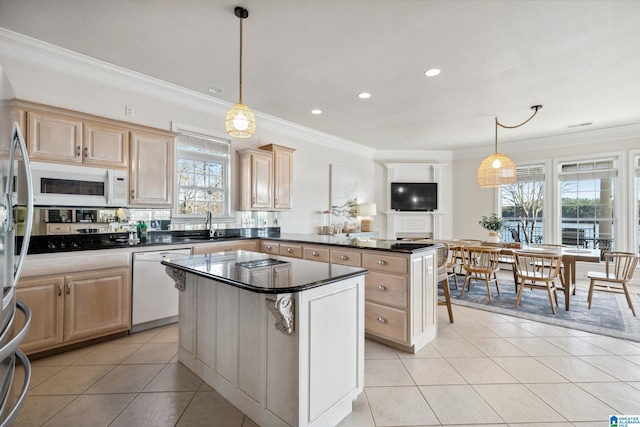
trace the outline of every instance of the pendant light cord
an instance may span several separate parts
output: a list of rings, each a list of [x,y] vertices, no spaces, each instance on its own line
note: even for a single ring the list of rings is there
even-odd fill
[[[240,48],[239,53],[240,51],[239,58],[239,102],[242,103],[242,69],[243,47],[243,18],[240,18]]]
[[[498,151],[497,147],[498,145],[498,126],[508,129],[512,129],[520,127],[527,123],[537,114],[538,110],[542,108],[542,105],[535,105],[530,108],[534,110],[534,112],[528,119],[521,123],[517,125],[512,126],[508,126],[503,124],[498,121],[497,116],[495,118],[495,152],[497,155]]]

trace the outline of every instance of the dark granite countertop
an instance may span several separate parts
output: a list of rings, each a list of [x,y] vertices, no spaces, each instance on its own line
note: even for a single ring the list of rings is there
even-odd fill
[[[438,244],[432,243],[391,240],[372,238],[351,237],[347,235],[338,235],[334,236],[293,233],[281,233],[279,227],[240,229],[231,229],[219,230],[217,237],[209,237],[208,231],[157,231],[149,232],[147,238],[134,245],[128,243],[128,233],[96,233],[61,235],[32,236],[28,254],[37,254],[94,250],[117,248],[133,248],[143,250],[149,246],[178,245],[236,240],[253,239],[257,238],[289,242],[325,245],[359,249],[367,249],[401,253],[412,253],[434,249]],[[22,237],[18,237],[16,251],[20,250],[22,242]]]
[[[188,258],[170,261],[161,261],[164,265],[254,292],[276,294],[299,292],[368,273],[366,269],[292,258],[281,256],[272,256],[265,254],[240,250],[199,255],[195,255]],[[278,279],[273,278],[277,273]]]

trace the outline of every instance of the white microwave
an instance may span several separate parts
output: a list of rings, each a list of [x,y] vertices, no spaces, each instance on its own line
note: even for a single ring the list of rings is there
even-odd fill
[[[30,162],[33,181],[33,194],[34,204],[38,206],[76,206],[99,207],[127,207],[128,171],[109,169],[38,162]],[[18,179],[16,187],[19,204],[24,204],[26,192]],[[19,167],[23,167],[22,161]]]

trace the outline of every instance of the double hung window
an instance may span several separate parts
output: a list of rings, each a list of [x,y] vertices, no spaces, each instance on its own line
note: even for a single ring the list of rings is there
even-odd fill
[[[207,136],[187,133],[183,133],[177,137],[176,173],[177,179],[177,200],[176,213],[180,216],[202,216],[209,210],[215,216],[221,217],[229,215],[229,181],[230,141]]]
[[[613,250],[614,246],[615,226],[615,217],[614,212],[616,188],[616,179],[618,174],[616,157],[612,157],[584,161],[560,163],[558,177],[560,182],[561,230],[563,244],[574,247],[595,248],[603,250]]]
[[[517,178],[516,183],[501,187],[501,216],[506,222],[506,228],[503,232],[503,238],[507,241],[512,241],[526,243],[541,243],[543,235],[543,216],[545,169],[544,164],[517,166]]]

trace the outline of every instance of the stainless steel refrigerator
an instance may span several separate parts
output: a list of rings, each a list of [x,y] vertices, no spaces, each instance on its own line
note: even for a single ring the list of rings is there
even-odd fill
[[[29,360],[18,348],[27,333],[31,317],[31,313],[26,305],[16,299],[16,286],[27,254],[33,219],[32,183],[26,147],[19,124],[13,120],[10,103],[16,96],[2,66],[0,65],[0,194],[2,201],[0,205],[0,275],[3,288],[3,295],[0,313],[0,427],[12,426],[25,400],[31,375]],[[15,182],[23,179],[28,192],[26,210],[20,208],[25,214],[21,225],[24,229],[19,253],[16,257],[16,249],[17,207],[15,193]],[[17,358],[20,362],[24,371],[24,381],[17,396],[13,396],[13,382]],[[17,310],[23,311],[24,316],[16,316]],[[17,168],[18,162],[23,162],[24,168]],[[19,171],[25,170],[24,176],[19,176]]]

